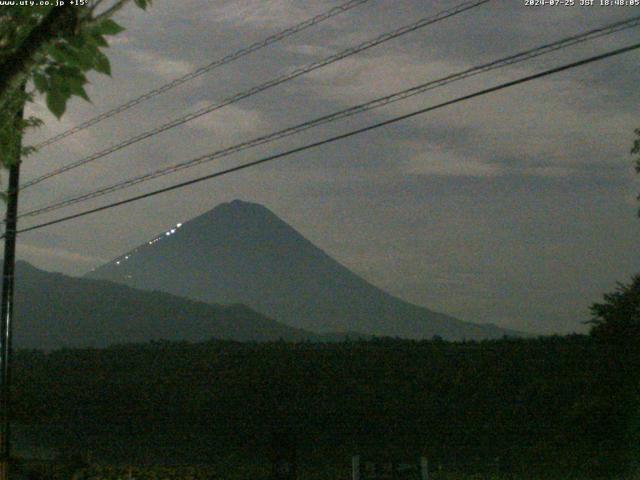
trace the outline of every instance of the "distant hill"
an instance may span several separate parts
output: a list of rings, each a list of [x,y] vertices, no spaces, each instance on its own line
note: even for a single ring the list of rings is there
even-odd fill
[[[221,306],[180,298],[167,293],[143,291],[105,281],[70,277],[62,274],[45,272],[23,262],[18,262],[16,276],[16,311],[14,345],[19,348],[54,349],[64,347],[92,346],[101,347],[116,344],[164,339],[169,340],[203,341],[213,338],[246,341],[289,340],[323,340],[318,335],[278,323],[242,305]]]
[[[494,338],[518,334],[489,324],[483,325],[470,323],[408,303],[385,292],[356,275],[315,246],[264,206],[237,200],[220,206],[183,224],[179,224],[146,243],[89,273],[87,277],[105,279],[146,290],[159,290],[210,303],[230,304],[241,303],[293,327],[324,333],[352,331],[375,335],[411,338],[431,338],[434,334],[450,340]]]

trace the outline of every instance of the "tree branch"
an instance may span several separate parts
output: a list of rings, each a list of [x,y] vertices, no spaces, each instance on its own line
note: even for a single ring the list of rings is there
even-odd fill
[[[100,4],[104,2],[106,0],[92,0],[92,2],[90,4],[90,9],[92,13],[100,6]]]
[[[125,6],[130,0],[117,0],[112,6],[94,18],[91,22],[97,22],[104,19],[112,16]]]

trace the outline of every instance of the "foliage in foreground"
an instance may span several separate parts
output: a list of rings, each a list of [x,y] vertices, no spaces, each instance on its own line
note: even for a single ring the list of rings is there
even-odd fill
[[[84,86],[88,83],[86,74],[91,71],[111,75],[110,61],[103,51],[109,46],[106,37],[120,33],[125,29],[110,18],[130,0],[98,0],[77,5],[67,3],[63,6],[55,6],[55,2],[46,2],[50,5],[26,5],[4,6],[0,11],[0,166],[9,167],[21,156],[31,153],[32,149],[20,147],[20,139],[26,129],[41,125],[41,121],[34,117],[23,119],[21,113],[25,103],[33,101],[37,93],[45,95],[47,108],[58,118],[64,114],[68,100],[75,95],[90,101]],[[152,0],[134,0],[137,6],[144,9]]]
[[[98,460],[111,463],[164,464],[204,463],[226,465],[230,473],[250,463],[261,469],[268,464],[275,434],[288,436],[296,446],[308,478],[324,478],[326,471],[340,479],[353,454],[407,458],[424,455],[444,472],[492,474],[497,457],[501,472],[541,478],[617,478],[637,461],[639,348],[624,347],[586,336],[526,340],[507,340],[476,343],[417,342],[387,339],[337,344],[245,344],[215,341],[199,344],[164,342],[99,349],[64,350],[51,353],[19,352],[15,380],[19,422],[37,429],[39,439],[48,438],[51,444],[91,450]]]
[[[71,470],[58,469],[55,473],[47,473],[47,468],[36,468],[32,466],[26,469],[34,476],[56,480],[67,480],[71,477],[80,480],[212,480],[223,479],[227,480],[262,479],[270,478],[269,464],[258,464],[247,459],[236,458],[237,464],[225,466],[217,465],[146,466],[112,465],[103,465],[97,464],[77,469],[70,474]],[[538,474],[533,477],[525,472],[515,473],[485,472],[469,473],[448,471],[440,469],[430,471],[429,480],[527,480],[534,478],[541,480],[580,480],[584,477],[578,475],[543,475]],[[346,464],[342,468],[314,469],[305,468],[300,471],[298,478],[302,480],[319,480],[323,479],[340,480],[350,480],[350,465]],[[56,469],[50,468],[50,472]]]

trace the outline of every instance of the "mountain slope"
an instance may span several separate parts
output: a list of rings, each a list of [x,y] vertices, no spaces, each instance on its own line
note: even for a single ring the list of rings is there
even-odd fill
[[[92,278],[106,279],[146,290],[160,290],[203,301],[227,304],[242,303],[266,315],[289,325],[318,332],[353,331],[369,334],[418,338],[429,338],[435,334],[450,339],[493,338],[515,333],[490,325],[473,324],[405,302],[375,287],[334,260],[262,205],[237,200],[219,206],[204,214],[176,227],[88,274]]]
[[[19,348],[53,349],[63,347],[90,346],[101,347],[119,343],[142,342],[157,339],[199,341],[215,338],[244,341],[289,340],[316,339],[316,335],[278,323],[242,305],[221,306],[180,298],[167,293],[142,291],[105,281],[70,277],[60,274],[41,271],[24,262],[18,262],[16,277],[16,311],[14,345]]]

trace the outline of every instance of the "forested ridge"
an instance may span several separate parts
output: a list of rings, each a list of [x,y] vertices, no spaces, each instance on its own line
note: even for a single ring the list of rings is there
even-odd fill
[[[23,351],[17,352],[15,377],[16,422],[60,433],[69,448],[88,448],[112,462],[206,463],[231,458],[267,458],[274,438],[285,436],[296,445],[303,470],[306,462],[327,465],[320,471],[333,472],[329,465],[347,467],[352,454],[406,457],[427,456],[435,469],[477,471],[498,463],[501,471],[586,477],[610,476],[631,469],[638,456],[639,411],[638,368],[640,357],[635,339],[607,340],[575,335],[571,336],[458,343],[380,339],[333,344],[285,343],[250,344],[216,340],[195,344],[163,341],[98,349],[68,349],[51,352]]]

